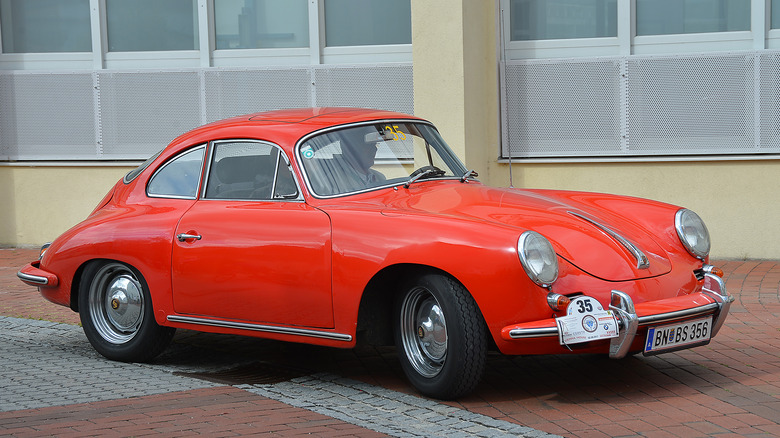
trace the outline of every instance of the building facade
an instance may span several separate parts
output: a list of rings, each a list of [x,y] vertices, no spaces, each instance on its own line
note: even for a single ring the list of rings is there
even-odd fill
[[[732,258],[780,258],[780,39],[780,0],[77,0],[0,0],[0,245],[39,245],[83,219],[121,176],[183,131],[214,120],[257,111],[299,106],[366,106],[412,113],[433,121],[462,159],[490,185],[596,191],[641,196],[694,208],[706,221],[713,237],[713,256]]]

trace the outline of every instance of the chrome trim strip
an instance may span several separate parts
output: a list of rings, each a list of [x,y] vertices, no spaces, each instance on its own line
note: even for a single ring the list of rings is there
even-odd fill
[[[320,338],[348,342],[352,341],[352,336],[347,334],[327,332],[314,330],[286,327],[227,321],[203,318],[175,315],[169,315],[166,320],[174,322],[237,329],[264,332],[278,334],[301,336]]]
[[[48,285],[49,281],[46,277],[39,276],[27,274],[21,272],[17,272],[17,276],[20,280],[41,285]]]
[[[650,265],[649,260],[645,254],[634,244],[627,239],[605,225],[576,212],[568,211],[568,213],[585,221],[588,222],[602,230],[628,250],[628,251],[637,261],[637,269],[648,269]]]
[[[720,307],[718,303],[712,303],[706,305],[694,308],[654,315],[643,316],[638,318],[638,326],[644,326],[651,325],[684,318],[693,317],[713,312]],[[557,327],[540,327],[538,328],[521,328],[512,330],[508,333],[512,339],[517,339],[558,336],[558,331]]]
[[[661,323],[678,319],[693,317],[713,312],[719,308],[718,303],[713,303],[694,308],[661,314],[639,317],[639,325],[647,325]]]
[[[521,339],[530,338],[549,337],[558,336],[558,327],[545,327],[543,328],[522,328],[518,329],[510,330],[509,334],[512,339]]]

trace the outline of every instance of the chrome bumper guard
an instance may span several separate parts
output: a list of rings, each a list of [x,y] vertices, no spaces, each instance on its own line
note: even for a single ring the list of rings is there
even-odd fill
[[[17,277],[22,281],[26,283],[44,286],[48,285],[49,281],[46,277],[28,274],[24,273],[20,271],[21,272],[17,272]]]
[[[705,277],[702,292],[714,300],[715,302],[707,305],[678,311],[639,317],[636,313],[632,299],[625,293],[614,289],[611,294],[610,310],[614,311],[619,327],[619,335],[610,341],[609,358],[619,359],[626,356],[635,338],[638,327],[659,324],[670,321],[686,318],[693,318],[697,316],[712,313],[713,317],[712,331],[710,339],[714,337],[722,326],[728,314],[734,298],[727,293],[725,284],[721,278],[712,273],[712,266],[704,265]],[[534,338],[559,336],[557,327],[512,329],[509,334],[512,339]]]

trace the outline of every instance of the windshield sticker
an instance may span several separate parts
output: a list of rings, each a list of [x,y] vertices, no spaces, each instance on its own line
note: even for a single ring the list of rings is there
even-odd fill
[[[397,125],[386,125],[384,128],[385,132],[389,131],[393,136],[392,140],[396,141],[400,139],[401,140],[406,140],[406,136],[405,135],[400,129]]]
[[[301,148],[301,153],[302,157],[306,159],[310,159],[314,158],[315,153],[312,147],[308,145],[305,146]]]

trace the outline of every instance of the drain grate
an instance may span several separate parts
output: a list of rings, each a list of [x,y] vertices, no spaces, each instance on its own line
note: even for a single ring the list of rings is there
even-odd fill
[[[226,370],[210,372],[174,372],[175,375],[194,378],[220,384],[230,385],[251,384],[249,385],[262,384],[272,384],[281,382],[304,376],[311,374],[306,371],[293,369],[286,366],[284,367],[261,362],[255,362],[249,364]]]

